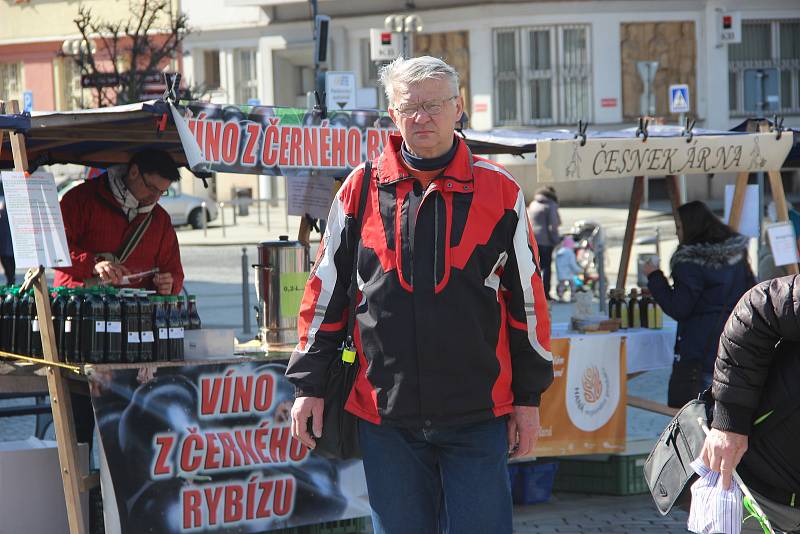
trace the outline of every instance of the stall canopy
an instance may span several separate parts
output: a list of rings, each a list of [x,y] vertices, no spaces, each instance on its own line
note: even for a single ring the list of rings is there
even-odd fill
[[[377,156],[394,127],[386,113],[373,110],[333,111],[324,120],[318,113],[301,109],[264,106],[241,106],[183,102],[175,106],[162,99],[121,106],[66,112],[41,112],[0,115],[0,130],[12,130],[24,133],[31,168],[49,164],[71,163],[100,167],[127,161],[132,153],[145,148],[159,148],[170,152],[178,163],[198,172],[213,171],[291,176],[310,173],[340,176],[345,174],[365,158]],[[568,130],[545,130],[501,129],[482,132],[466,129],[462,133],[473,152],[480,154],[534,154],[541,142],[574,140],[576,132]],[[637,128],[614,131],[586,131],[587,140],[637,139]],[[655,125],[648,128],[649,138],[676,138],[682,135],[681,127]],[[795,135],[782,167],[800,167],[800,146]],[[745,136],[742,126],[729,131],[693,129],[692,136]],[[0,150],[0,168],[12,168],[13,162],[8,136],[4,136]]]

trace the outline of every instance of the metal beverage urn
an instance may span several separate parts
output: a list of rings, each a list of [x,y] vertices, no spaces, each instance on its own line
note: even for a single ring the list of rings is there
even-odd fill
[[[252,266],[255,270],[255,283],[258,302],[257,310],[260,339],[264,345],[297,343],[298,339],[297,332],[297,316],[305,285],[309,275],[310,267],[309,247],[298,241],[290,241],[288,236],[283,235],[277,240],[264,241],[258,244],[259,263]]]

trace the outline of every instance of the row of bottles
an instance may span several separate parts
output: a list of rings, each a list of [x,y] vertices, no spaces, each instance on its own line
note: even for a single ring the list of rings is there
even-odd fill
[[[632,288],[627,298],[623,290],[609,290],[609,300],[608,304],[609,318],[620,320],[621,328],[644,328],[659,329],[663,327],[663,313],[660,307],[651,295],[648,289],[642,289],[641,299],[636,288]]]
[[[184,329],[201,329],[201,323],[196,304],[196,297],[190,294],[187,305],[178,296],[154,296],[145,291],[103,287],[99,288],[56,288],[51,295],[50,303],[59,360],[74,363],[134,363],[154,361],[182,360],[184,356]],[[21,292],[18,286],[0,288],[0,350],[35,357],[43,357],[39,322],[33,292]]]

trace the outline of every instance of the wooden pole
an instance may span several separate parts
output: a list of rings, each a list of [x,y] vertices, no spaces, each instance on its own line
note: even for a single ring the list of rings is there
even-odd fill
[[[737,174],[736,179],[733,200],[729,220],[729,226],[735,231],[739,231],[741,220],[741,216],[744,204],[746,189],[749,176],[749,172],[742,172]]]
[[[47,379],[55,432],[69,526],[71,534],[88,534],[88,526],[85,522],[81,507],[80,497],[82,481],[82,475],[79,470],[74,423],[72,415],[71,400],[68,385],[62,369],[50,365],[47,369]],[[29,272],[29,277],[36,276],[33,284],[44,359],[51,362],[58,362],[56,347],[55,333],[49,299],[49,293],[43,268],[39,267],[36,274]],[[24,134],[14,132],[10,132],[12,150],[16,171],[28,172],[28,165]],[[11,113],[18,113],[19,109],[17,101],[10,101]]]
[[[9,132],[10,136],[12,152],[14,161],[14,167],[16,171],[28,172],[29,168],[24,135],[16,132]],[[12,114],[19,114],[19,109],[18,103],[15,99],[9,102],[10,110]]]
[[[785,192],[779,170],[769,170],[768,174],[772,196],[775,202],[777,219],[781,223],[789,220],[788,211],[788,206],[786,201]],[[790,264],[785,266],[790,274],[799,274],[798,264]],[[761,123],[759,129],[762,133],[770,130],[766,123]],[[791,133],[786,134],[791,136]]]
[[[625,287],[630,258],[635,232],[635,227],[644,191],[644,176],[635,176],[634,180],[623,244],[622,252],[617,280],[616,289],[624,291]]]

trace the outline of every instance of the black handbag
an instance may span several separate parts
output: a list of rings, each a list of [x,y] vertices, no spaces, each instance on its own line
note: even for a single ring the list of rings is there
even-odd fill
[[[350,305],[347,327],[347,333],[341,349],[341,357],[335,357],[328,368],[324,393],[323,427],[321,437],[316,438],[315,453],[326,458],[343,460],[361,457],[358,434],[358,418],[345,410],[345,405],[352,390],[359,367],[353,336],[355,324],[357,280],[358,246],[371,176],[371,162],[367,160],[365,164],[352,248],[353,254],[353,264],[348,294]],[[312,421],[309,417],[308,428],[311,433]]]
[[[660,513],[665,516],[676,504],[682,507],[687,506],[690,499],[690,481],[697,477],[690,465],[700,455],[705,439],[705,434],[699,422],[700,419],[709,427],[713,408],[710,387],[696,399],[691,400],[681,408],[662,433],[644,464],[644,476],[654,501]]]
[[[683,406],[662,433],[645,462],[644,476],[654,501],[661,514],[666,516],[674,505],[688,510],[691,497],[691,484],[698,477],[689,464],[700,456],[706,435],[698,421],[702,420],[710,429],[713,416],[714,401],[710,386],[695,399]],[[785,418],[800,408],[800,396],[796,396],[777,406],[761,405],[758,410],[762,415],[754,420],[749,437],[749,449],[753,450],[755,442],[768,441],[775,435],[774,430],[782,424]],[[737,468],[746,484],[763,495],[777,502],[787,504],[791,501],[788,496],[761,481],[757,472],[751,472],[747,464],[747,452]],[[796,359],[798,344],[782,341],[775,348],[777,353],[765,387],[770,388],[772,375],[794,374],[787,366]]]

